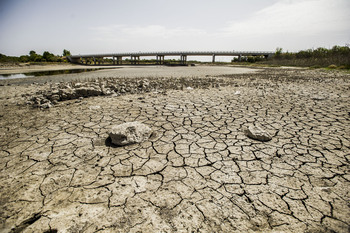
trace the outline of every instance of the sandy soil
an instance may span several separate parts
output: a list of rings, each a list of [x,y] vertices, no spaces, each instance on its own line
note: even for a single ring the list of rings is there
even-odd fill
[[[134,78],[165,75],[171,83],[174,76],[189,77],[196,74],[199,78],[212,77],[213,82],[220,79],[220,84],[204,89],[199,84],[183,90],[166,90],[141,94],[126,94],[118,96],[101,96],[61,102],[53,108],[42,110],[25,104],[27,94],[50,88],[50,84],[26,85],[25,81],[22,85],[0,86],[0,232],[7,232],[254,232],[349,232],[350,202],[350,74],[317,70],[275,69],[260,69],[250,73],[230,67],[165,67],[131,68],[126,69],[99,71],[83,74],[67,75],[69,80],[90,76],[86,79],[102,76]],[[140,121],[150,126],[156,135],[144,143],[120,147],[111,146],[107,133],[112,126],[131,121]],[[247,138],[242,129],[252,124],[260,127],[273,136],[271,141],[262,142]]]

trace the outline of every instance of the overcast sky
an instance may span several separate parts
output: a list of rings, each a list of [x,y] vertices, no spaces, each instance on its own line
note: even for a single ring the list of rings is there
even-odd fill
[[[281,47],[286,51],[297,51],[310,48],[324,47],[329,48],[335,45],[343,45],[350,44],[350,0],[0,0],[0,53],[15,56],[26,54],[31,50],[41,53],[46,50],[61,56],[63,49],[70,50],[72,54],[108,53],[117,52],[154,51],[187,51],[244,50],[275,51],[276,47]]]

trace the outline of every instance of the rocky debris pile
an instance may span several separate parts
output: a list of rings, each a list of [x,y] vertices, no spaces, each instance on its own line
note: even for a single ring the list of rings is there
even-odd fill
[[[28,94],[22,95],[27,99],[27,103],[36,107],[45,108],[49,108],[62,101],[85,98],[93,96],[112,95],[135,94],[150,92],[163,92],[167,90],[190,90],[198,88],[218,88],[230,85],[237,87],[256,87],[260,89],[269,88],[275,89],[279,87],[281,83],[294,85],[296,83],[306,83],[312,81],[316,81],[322,83],[335,82],[334,78],[338,73],[326,73],[324,77],[320,77],[307,70],[301,71],[289,69],[288,70],[274,69],[270,68],[255,74],[241,74],[223,75],[216,77],[207,76],[203,77],[169,77],[127,78],[98,78],[100,79],[81,82],[64,82],[57,84],[51,84],[49,90],[39,91],[33,94]],[[241,94],[239,90],[233,93],[237,95]],[[344,75],[344,77],[350,77],[350,75]],[[326,77],[332,77],[327,80]]]
[[[152,133],[152,129],[146,125],[142,123],[136,121],[134,122],[129,122],[115,126],[113,127],[109,133],[109,135],[113,144],[120,146],[122,146],[136,143],[140,143],[149,139]]]
[[[33,105],[34,107],[47,108],[52,107],[62,101],[85,98],[95,96],[111,95],[136,94],[150,92],[163,92],[166,90],[180,90],[198,88],[220,87],[224,85],[224,79],[208,77],[203,78],[193,77],[191,78],[136,78],[132,79],[122,78],[102,78],[93,81],[61,83],[57,84],[51,84],[49,90],[44,90],[36,92],[34,95],[23,95],[28,99],[27,104]]]
[[[245,135],[252,139],[264,142],[269,141],[273,138],[271,136],[270,134],[259,127],[258,126],[250,125],[244,131]]]

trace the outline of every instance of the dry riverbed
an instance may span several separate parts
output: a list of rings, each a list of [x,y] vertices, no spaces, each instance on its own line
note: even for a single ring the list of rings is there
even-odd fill
[[[199,67],[133,67],[27,80],[8,80],[2,82],[0,98],[0,232],[218,232],[349,232],[350,206],[350,75],[345,73],[318,70],[265,68],[254,69],[227,67]],[[115,125],[137,120],[151,127],[155,134],[148,140],[139,144],[117,147],[110,143],[107,132]],[[262,142],[247,137],[243,130],[252,125],[258,126],[272,136],[272,140]],[[51,107],[43,106],[49,100]]]

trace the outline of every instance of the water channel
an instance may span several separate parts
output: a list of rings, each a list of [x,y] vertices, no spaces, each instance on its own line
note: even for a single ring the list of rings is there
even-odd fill
[[[62,74],[69,74],[87,72],[94,71],[102,69],[107,69],[105,68],[91,68],[89,69],[72,69],[60,70],[56,70],[40,71],[23,73],[9,74],[0,74],[0,80],[13,79],[23,78],[27,78],[41,76],[46,76]]]

